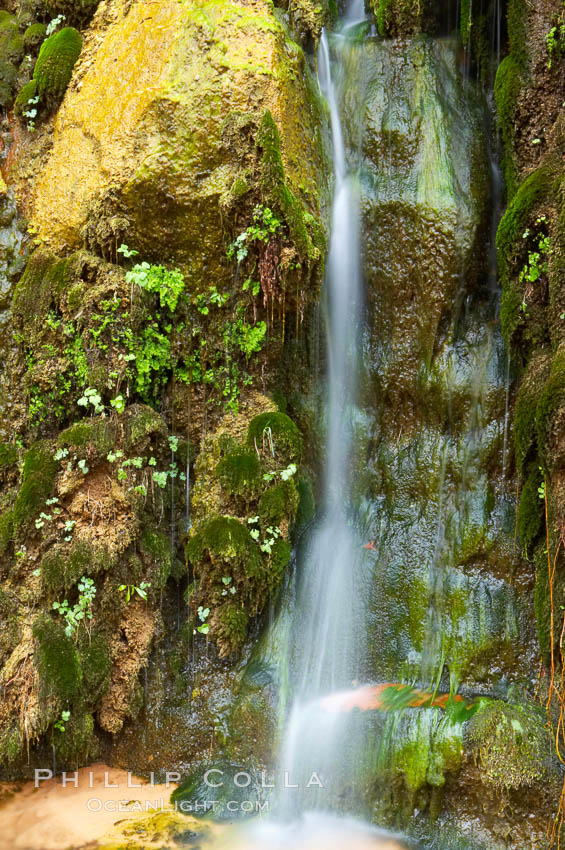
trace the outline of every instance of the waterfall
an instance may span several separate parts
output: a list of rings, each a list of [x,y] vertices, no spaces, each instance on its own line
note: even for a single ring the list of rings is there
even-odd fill
[[[320,697],[329,693],[349,688],[361,675],[366,630],[360,600],[363,545],[357,535],[352,517],[350,468],[353,445],[362,297],[359,190],[357,175],[348,166],[338,103],[340,93],[335,82],[326,32],[321,37],[318,53],[319,83],[330,112],[335,180],[329,249],[325,284],[328,370],[327,379],[327,422],[323,514],[309,544],[299,576],[292,633],[293,689],[294,702],[283,741],[280,772],[296,779],[300,787],[287,793],[284,807],[287,812],[328,805],[333,793],[330,788],[343,766],[344,746],[338,727],[342,722],[337,715],[324,710]],[[335,38],[338,59],[352,49],[343,33]],[[306,788],[311,772],[321,773],[326,793],[317,786]],[[354,3],[345,21],[345,29],[361,18],[358,4]]]

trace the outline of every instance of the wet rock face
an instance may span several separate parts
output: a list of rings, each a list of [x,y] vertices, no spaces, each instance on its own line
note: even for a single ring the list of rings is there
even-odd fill
[[[228,273],[222,248],[226,243],[222,218],[234,197],[246,196],[257,177],[252,132],[229,135],[235,115],[272,113],[279,128],[288,185],[310,212],[319,217],[319,176],[324,173],[318,106],[311,77],[301,49],[288,38],[271,5],[261,0],[251,3],[236,0],[198,4],[141,0],[125,7],[119,2],[103,3],[86,40],[80,66],[56,121],[53,152],[36,182],[32,218],[40,233],[58,250],[85,242],[99,254],[113,258],[119,241],[127,241],[149,258],[173,258],[195,281],[221,281]]]
[[[367,242],[365,248],[365,268],[369,298],[378,317],[379,372],[386,362],[384,382],[397,388],[412,382],[422,361],[429,364],[436,343],[441,320],[450,313],[457,285],[462,275],[470,286],[477,271],[472,249],[481,230],[486,198],[485,150],[478,117],[468,90],[458,73],[454,49],[445,43],[416,39],[407,46],[399,42],[374,43],[367,47],[363,63],[366,91],[362,152],[363,160],[362,193]]]

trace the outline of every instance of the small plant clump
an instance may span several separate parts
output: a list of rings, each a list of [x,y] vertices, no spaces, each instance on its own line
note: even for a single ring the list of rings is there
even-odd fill
[[[65,634],[69,637],[76,635],[78,628],[82,622],[90,635],[90,629],[89,625],[93,618],[93,605],[96,594],[96,588],[93,580],[87,577],[83,576],[78,585],[79,598],[77,603],[72,607],[66,598],[62,603],[57,602],[53,602],[52,606],[53,610],[59,613],[65,621]]]
[[[563,2],[563,6],[560,12],[555,18],[552,26],[546,35],[546,40],[548,55],[548,61],[547,66],[550,70],[555,62],[559,62],[565,53],[565,2]]]

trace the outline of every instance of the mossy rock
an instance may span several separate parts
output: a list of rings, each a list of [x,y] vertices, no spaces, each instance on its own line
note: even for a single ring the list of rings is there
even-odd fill
[[[370,4],[375,15],[379,34],[385,36],[406,36],[418,31],[422,28],[424,7],[423,0],[370,0]]]
[[[559,427],[559,414],[565,407],[565,345],[562,345],[555,353],[552,360],[549,375],[542,389],[537,406],[535,419],[538,447],[545,467],[549,469],[560,464],[563,459],[557,456],[556,447],[560,440]]]
[[[295,519],[295,528],[299,531],[303,529],[313,521],[316,509],[316,503],[312,481],[308,475],[300,475],[296,483],[297,490],[299,498]]]
[[[15,288],[12,303],[12,310],[17,328],[23,333],[28,344],[32,344],[35,338],[45,328],[45,320],[53,303],[58,303],[63,292],[68,289],[79,274],[79,269],[75,261],[79,254],[65,259],[60,259],[43,250],[37,250],[30,257],[24,273]]]
[[[17,70],[14,65],[9,62],[4,62],[0,61],[0,104],[4,109],[8,109],[12,103],[16,85],[17,77]]]
[[[534,556],[535,572],[534,602],[538,640],[540,651],[545,659],[549,659],[551,640],[551,598],[549,582],[549,567],[545,541],[537,545]],[[554,585],[554,597],[556,589]]]
[[[259,785],[253,782],[247,787],[242,787],[234,781],[237,774],[245,771],[253,776],[254,768],[223,761],[194,767],[189,775],[171,794],[171,802],[183,811],[182,804],[192,805],[190,811],[197,817],[208,817],[214,820],[225,821],[231,821],[236,817],[246,817],[245,809],[238,805],[234,813],[233,803],[228,810],[229,801],[236,801],[240,804],[251,800],[253,811],[259,799]],[[223,783],[218,787],[213,789],[216,803],[212,809],[210,802],[210,788],[205,779],[206,772],[215,769],[221,771],[221,774],[210,774],[210,780]],[[201,803],[200,807],[196,808],[194,803]]]
[[[19,726],[15,721],[0,733],[0,762],[4,765],[9,765],[16,764],[21,760],[24,747],[24,744]]]
[[[508,277],[509,269],[509,264],[518,246],[522,245],[522,234],[536,208],[547,198],[557,174],[557,165],[552,161],[548,161],[527,176],[521,184],[516,194],[508,205],[499,225],[497,233],[496,242],[501,273],[503,280]]]
[[[255,575],[260,568],[260,552],[250,535],[249,529],[238,520],[228,516],[220,516],[209,519],[200,524],[186,546],[187,559],[196,565],[206,554],[215,560],[220,560],[243,571],[243,573],[250,576]]]
[[[34,99],[37,93],[37,82],[33,79],[23,86],[23,87],[18,94],[14,102],[14,112],[17,117],[23,117],[23,113],[27,111],[30,104],[30,101]]]
[[[83,575],[90,576],[109,570],[113,563],[113,557],[103,544],[96,544],[75,540],[70,545],[60,544],[54,546],[44,555],[41,565],[42,586],[50,593],[56,594],[73,587]]]
[[[124,414],[125,435],[124,440],[124,446],[127,453],[137,449],[141,450],[148,442],[151,437],[155,439],[165,437],[167,433],[167,428],[163,418],[160,414],[147,405],[137,404],[128,407]]]
[[[70,26],[65,28],[47,38],[42,45],[34,68],[33,77],[37,84],[37,90],[42,102],[51,108],[57,106],[62,99],[71,79],[73,69],[82,49],[82,38],[79,32]]]
[[[484,700],[467,726],[466,739],[479,762],[481,782],[492,785],[501,790],[517,789],[542,781],[548,774],[551,765],[552,743],[542,712],[531,706]]]
[[[20,32],[16,17],[11,15],[6,15],[0,22],[0,60],[4,62],[9,62],[17,66],[22,60],[24,53],[24,39]]]
[[[82,681],[82,673],[79,656],[72,640],[65,635],[64,629],[47,615],[42,615],[35,622],[33,628],[33,635],[37,642],[36,665],[39,674],[41,699],[45,701],[55,699],[58,705],[64,707],[79,695]]]
[[[530,551],[541,531],[543,522],[544,502],[539,496],[538,488],[541,486],[543,478],[535,461],[530,464],[521,490],[517,516],[517,530],[521,545],[526,552]]]
[[[0,469],[5,469],[15,465],[17,463],[19,454],[17,446],[13,443],[7,442],[0,442]]]
[[[264,492],[259,501],[258,508],[258,512],[261,522],[264,526],[275,525],[280,525],[281,521],[285,518],[291,525],[295,518],[299,502],[299,494],[293,479],[288,480],[288,481],[272,486]]]
[[[288,229],[296,236],[308,264],[321,248],[315,244],[329,185],[329,162],[323,140],[323,109],[319,89],[301,48],[290,38],[283,16],[266,0],[251,4],[233,0],[223,3],[207,0],[202,4],[141,0],[130,5],[126,14],[114,16],[101,26],[96,62],[85,65],[80,86],[68,88],[63,115],[55,122],[53,148],[37,179],[31,220],[50,245],[79,246],[85,239],[95,252],[106,257],[115,251],[115,238],[123,238],[150,262],[166,262],[173,257],[195,292],[204,291],[212,278],[220,291],[234,276],[225,256],[226,236],[257,203],[271,203],[262,193],[262,153],[255,132],[245,136],[238,145],[226,146],[223,133],[227,118],[251,112],[275,116],[280,139],[266,132],[284,166],[284,184],[296,202],[281,187],[277,171],[272,210],[278,197],[289,214]],[[234,186],[233,215],[224,216],[223,203]],[[320,278],[321,254],[315,268],[306,283]],[[163,33],[176,33],[176,38],[163,38]]]
[[[525,462],[531,449],[536,443],[536,414],[537,406],[549,373],[551,361],[551,355],[542,351],[532,357],[523,376],[515,405],[514,422],[514,443],[516,462],[519,472],[523,471]]]
[[[60,433],[57,443],[59,447],[83,452],[87,450],[95,457],[105,456],[108,452],[116,446],[117,432],[116,424],[106,418],[84,418]]]
[[[302,454],[302,438],[299,430],[295,423],[285,413],[273,412],[262,413],[251,420],[248,429],[247,443],[250,447],[261,450],[265,446],[266,452],[270,451],[269,432],[272,440],[275,456],[278,460],[282,456],[285,461],[299,462]]]
[[[495,98],[497,109],[498,125],[503,145],[503,168],[508,195],[510,198],[515,194],[517,186],[516,167],[514,159],[514,117],[517,106],[517,100],[523,84],[524,70],[513,55],[508,55],[503,59],[498,68],[495,80]]]
[[[89,761],[95,754],[94,720],[91,714],[71,712],[71,718],[64,723],[65,731],[55,730],[53,741],[57,758],[65,764],[71,764],[77,767]]]
[[[322,28],[330,24],[333,18],[337,18],[337,9],[331,5],[330,0],[295,0],[291,3],[286,0],[277,0],[275,6],[280,6],[288,12],[293,35],[303,44],[307,43],[312,39],[316,40],[320,37]]]
[[[25,30],[24,38],[25,51],[34,51],[38,48],[46,38],[47,28],[45,24],[37,22],[32,24]]]
[[[243,644],[246,636],[249,617],[245,609],[241,604],[234,601],[229,601],[218,607],[214,614],[212,623],[214,630],[214,636],[222,648],[222,655],[226,655],[232,652],[237,652]]]
[[[82,690],[89,706],[95,707],[107,691],[111,680],[112,666],[112,658],[109,640],[104,633],[96,632],[89,638],[85,633],[81,632],[78,645],[78,650],[82,674]]]
[[[0,631],[0,667],[19,642],[21,638],[21,624],[19,620],[17,607],[15,607],[13,598],[4,592],[0,586],[0,620],[2,623],[2,628]]]
[[[143,580],[150,578],[152,587],[158,590],[162,590],[171,574],[173,566],[170,537],[164,533],[151,528],[144,528],[138,542],[139,551],[143,557],[144,564],[148,567],[149,573],[143,576]]]
[[[48,442],[40,441],[33,445],[25,455],[22,473],[22,482],[12,510],[12,517],[14,532],[17,537],[21,529],[29,528],[44,508],[46,499],[51,495],[53,489],[58,468],[58,464],[54,459],[52,450]]]
[[[283,577],[286,568],[290,562],[291,556],[291,547],[289,542],[280,537],[274,543],[268,564],[265,581],[270,592],[274,591],[279,585]]]
[[[293,193],[287,183],[281,149],[281,141],[278,128],[270,111],[266,110],[262,115],[256,137],[256,144],[262,153],[261,174],[261,190],[264,201],[274,207],[275,211],[281,215],[288,228],[291,240],[298,252],[300,258],[308,264],[314,264],[319,260],[325,247],[325,240],[322,229],[316,223],[312,216],[307,214],[303,205]]]
[[[256,494],[262,483],[261,466],[256,453],[252,451],[242,450],[236,450],[228,453],[221,459],[216,468],[216,475],[226,492],[232,495],[245,496],[249,500]]]
[[[0,21],[0,106],[7,110],[11,105],[14,97],[19,65],[24,55],[24,39],[20,33],[16,17],[6,13]]]

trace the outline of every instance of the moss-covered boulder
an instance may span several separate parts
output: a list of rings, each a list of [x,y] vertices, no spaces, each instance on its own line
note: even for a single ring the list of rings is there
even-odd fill
[[[45,40],[42,45],[34,68],[33,77],[37,85],[37,92],[42,103],[50,107],[56,106],[61,100],[71,79],[73,69],[82,49],[82,38],[79,32],[71,27],[65,27]]]
[[[545,725],[543,713],[532,706],[493,701],[483,701],[468,725],[466,732],[466,741],[475,754],[481,769],[481,780],[487,785],[491,784],[500,789],[515,789],[543,781],[550,773],[553,759],[551,735]]]
[[[24,45],[26,51],[33,51],[37,50],[46,38],[47,30],[46,25],[38,22],[36,22],[27,27],[24,33]]]
[[[31,217],[43,239],[59,247],[80,245],[84,237],[95,252],[115,257],[116,240],[127,242],[149,260],[175,258],[195,290],[232,277],[224,255],[228,241],[221,212],[250,209],[258,202],[277,204],[289,230],[303,230],[306,213],[319,219],[327,165],[321,142],[321,109],[317,89],[302,50],[289,37],[270,3],[263,1],[250,5],[238,0],[195,4],[138,0],[127,7],[112,3],[111,12],[86,39],[79,85],[72,84],[56,122],[53,151],[36,184]],[[262,117],[272,115],[277,133],[275,139],[278,185],[272,199],[264,196],[261,174],[266,140],[259,138]]]

